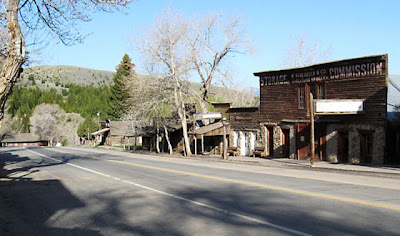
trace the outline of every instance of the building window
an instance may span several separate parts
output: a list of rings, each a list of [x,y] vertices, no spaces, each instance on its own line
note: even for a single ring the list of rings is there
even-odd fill
[[[305,108],[305,87],[299,87],[298,94],[299,108]]]
[[[310,92],[313,96],[313,99],[318,99],[317,88],[318,87],[314,84],[309,86],[310,90]]]
[[[324,84],[312,84],[308,86],[311,94],[312,93],[314,99],[325,99],[325,88]]]
[[[318,99],[325,99],[325,88],[324,84],[319,84],[318,87]]]

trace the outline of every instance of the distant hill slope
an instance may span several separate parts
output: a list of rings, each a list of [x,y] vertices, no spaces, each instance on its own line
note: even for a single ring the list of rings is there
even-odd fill
[[[42,65],[38,66],[34,66],[29,68],[25,68],[22,74],[21,73],[21,78],[18,84],[19,86],[28,85],[32,85],[39,88],[44,87],[57,87],[61,84],[62,85],[70,84],[85,85],[94,85],[92,86],[108,85],[112,82],[113,72],[107,71],[98,70],[86,68],[73,66],[59,65]]]
[[[109,86],[112,82],[114,72],[91,69],[81,67],[62,65],[41,65],[24,69],[20,79],[17,83],[17,87],[36,88],[43,90],[47,90],[53,88],[57,90],[60,94],[64,90],[68,90],[69,84],[73,84],[82,86],[89,85],[97,87],[105,85]],[[223,102],[231,102],[235,105],[243,106],[246,101],[256,101],[254,95],[258,95],[259,90],[254,88],[246,90],[240,91],[212,85],[210,89],[210,95],[212,101]],[[195,82],[190,82],[190,86],[192,90],[199,93],[203,84]],[[238,94],[247,94],[247,96],[242,95],[243,99],[242,100],[238,99]]]

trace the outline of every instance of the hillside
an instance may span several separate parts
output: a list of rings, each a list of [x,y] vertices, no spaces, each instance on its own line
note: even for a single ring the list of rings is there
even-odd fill
[[[97,87],[103,85],[109,85],[112,81],[113,72],[92,69],[72,66],[58,65],[54,66],[50,65],[41,65],[23,69],[25,70],[21,73],[21,78],[17,85],[18,86],[35,87],[39,87],[40,89],[49,88],[56,88],[61,86],[63,87],[68,84],[74,84],[82,86],[91,85]]]
[[[58,91],[60,87],[64,87],[68,84],[72,84],[81,86],[90,85],[97,87],[104,85],[109,86],[112,82],[113,72],[80,67],[63,65],[39,65],[41,66],[36,66],[25,68],[22,74],[20,79],[17,84],[18,87],[24,87],[33,88],[37,87],[43,89],[56,88]],[[198,91],[202,87],[202,83],[191,82],[192,89]],[[218,91],[218,87],[213,86],[212,91],[214,93]]]
[[[63,65],[42,65],[25,68],[16,86],[21,87],[33,88],[37,87],[42,90],[53,88],[60,92],[63,88],[67,88],[68,83],[81,86],[90,85],[97,87],[104,85],[109,86],[112,82],[113,72],[80,67]],[[226,93],[225,87],[211,86],[211,95]],[[190,82],[192,91],[200,91],[200,87],[204,86],[200,83],[194,82]],[[259,92],[258,88],[249,88],[245,92],[258,96]],[[236,93],[239,91],[231,91]]]

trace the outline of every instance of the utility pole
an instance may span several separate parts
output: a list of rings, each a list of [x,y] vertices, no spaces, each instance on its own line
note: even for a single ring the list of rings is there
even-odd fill
[[[223,117],[221,123],[222,121],[223,129],[223,158],[224,160],[227,159],[227,147],[226,132],[226,127],[227,121],[226,117]]]
[[[314,94],[310,93],[310,127],[311,145],[311,157],[310,161],[311,167],[314,166],[315,150],[314,132],[314,112],[313,99],[313,95]]]
[[[87,128],[88,135],[87,136],[88,144],[90,144],[89,139],[89,128]]]
[[[98,119],[99,131],[101,129],[100,120],[100,111],[97,112]]]

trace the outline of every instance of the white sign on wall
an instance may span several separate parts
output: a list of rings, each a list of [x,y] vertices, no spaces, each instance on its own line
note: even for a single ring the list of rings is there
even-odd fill
[[[198,114],[195,114],[194,117],[195,120],[212,119],[221,119],[222,117],[221,113],[202,113]]]
[[[316,99],[315,102],[315,114],[326,114],[335,115],[335,114],[339,115],[344,114],[354,114],[363,113],[364,111],[364,100],[358,100],[336,99]]]

